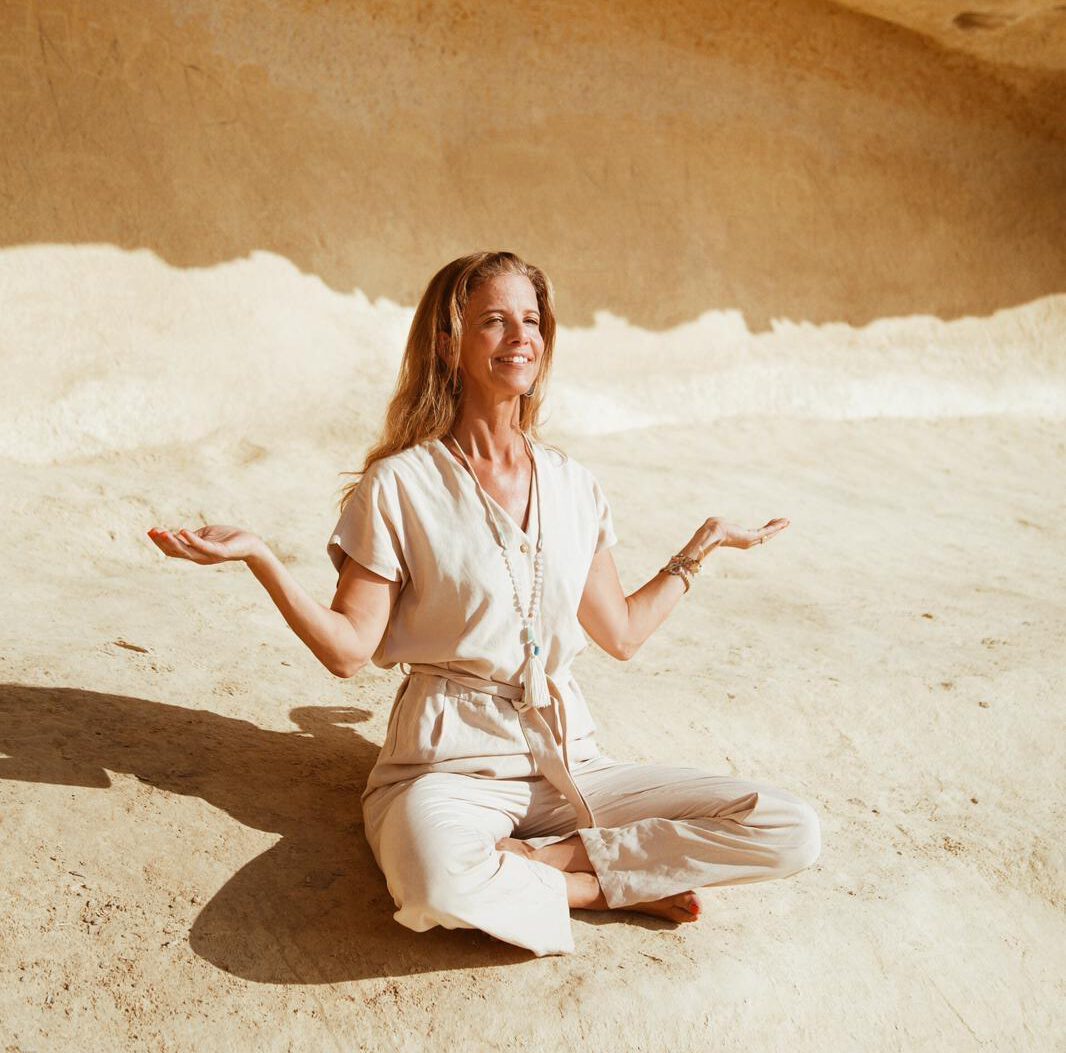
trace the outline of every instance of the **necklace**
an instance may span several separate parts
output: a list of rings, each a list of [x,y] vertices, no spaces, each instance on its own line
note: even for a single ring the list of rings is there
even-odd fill
[[[494,536],[503,556],[513,590],[514,606],[522,622],[521,641],[526,654],[522,675],[525,692],[524,708],[540,708],[551,703],[536,630],[543,585],[543,519],[538,470],[532,445],[525,433],[521,433],[531,460],[538,524],[531,589],[528,609],[523,608],[519,590],[506,543],[495,513],[465,452],[452,431],[449,435],[458,450],[463,462],[473,479],[479,496],[489,516]]]

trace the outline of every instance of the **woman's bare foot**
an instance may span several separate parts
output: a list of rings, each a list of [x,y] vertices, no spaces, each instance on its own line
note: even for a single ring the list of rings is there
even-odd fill
[[[695,893],[690,891],[681,893],[655,901],[632,905],[624,909],[661,918],[670,921],[680,923],[696,921],[700,917],[701,905]]]
[[[523,856],[530,859],[535,859],[536,855],[535,850],[525,842],[519,839],[509,837],[500,840],[495,846],[499,851],[504,851]]]
[[[505,838],[495,844],[498,850],[512,852],[545,864],[565,873],[593,873],[594,871],[580,836],[575,834],[562,841],[534,850],[525,842],[516,838]]]
[[[520,839],[506,837],[495,844],[498,850],[511,853],[542,862],[566,873],[569,906],[573,908],[604,910],[609,909],[600,886],[578,836],[537,851]],[[691,890],[653,901],[629,905],[623,909],[677,923],[691,922],[699,919],[701,906],[698,896]],[[562,850],[553,853],[552,849]]]
[[[682,923],[698,920],[701,908],[700,902],[695,892],[689,891],[672,895],[658,900],[632,904],[618,909],[640,913],[676,923]],[[601,887],[595,875],[579,873],[566,875],[568,902],[572,908],[603,910],[611,909],[607,903]]]

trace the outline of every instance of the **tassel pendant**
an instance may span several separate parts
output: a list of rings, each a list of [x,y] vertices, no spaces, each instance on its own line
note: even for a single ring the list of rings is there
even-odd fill
[[[522,680],[524,696],[523,701],[523,708],[545,708],[551,704],[551,697],[548,689],[546,673],[543,663],[539,656],[539,647],[534,646],[527,654],[527,658],[522,671]]]

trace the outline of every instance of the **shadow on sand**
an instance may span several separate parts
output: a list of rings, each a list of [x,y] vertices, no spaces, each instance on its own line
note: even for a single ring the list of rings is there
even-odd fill
[[[80,689],[1,684],[0,693],[0,771],[0,779],[95,788],[110,787],[109,771],[127,773],[163,791],[200,798],[248,827],[281,834],[281,841],[236,872],[200,912],[188,936],[193,951],[217,967],[247,980],[276,983],[321,983],[518,963],[533,956],[475,931],[413,933],[392,921],[393,903],[363,835],[359,796],[379,747],[352,728],[370,715],[359,708],[301,707],[289,713],[299,732],[276,732],[208,711]]]

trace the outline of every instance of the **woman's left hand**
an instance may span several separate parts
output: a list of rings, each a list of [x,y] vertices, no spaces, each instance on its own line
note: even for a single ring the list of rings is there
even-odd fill
[[[716,517],[711,517],[698,529],[691,540],[682,550],[682,554],[694,556],[701,561],[712,549],[720,546],[747,549],[763,543],[770,538],[775,536],[787,527],[790,521],[784,517],[773,518],[761,527],[752,529],[745,528]]]

